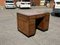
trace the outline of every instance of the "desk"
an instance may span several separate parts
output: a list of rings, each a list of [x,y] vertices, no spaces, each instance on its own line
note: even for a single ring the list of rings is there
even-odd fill
[[[40,29],[45,31],[46,30],[48,29],[49,25],[49,21],[50,13],[45,11],[41,11],[36,9],[30,10],[32,9],[28,10],[22,10],[17,13],[17,26],[18,30],[24,34],[29,37],[35,34],[36,33],[36,29]]]

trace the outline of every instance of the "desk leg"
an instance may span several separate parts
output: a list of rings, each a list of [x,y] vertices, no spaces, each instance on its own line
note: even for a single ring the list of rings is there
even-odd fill
[[[41,29],[43,31],[47,31],[49,26],[49,19],[50,15],[46,15],[43,19],[38,26],[38,29]]]

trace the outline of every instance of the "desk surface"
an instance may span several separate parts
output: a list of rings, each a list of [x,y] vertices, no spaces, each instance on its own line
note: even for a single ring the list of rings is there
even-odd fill
[[[44,6],[33,6],[35,7],[31,7],[31,9],[20,9],[17,13],[23,14],[29,16],[40,14],[46,13],[48,13],[46,12],[51,13],[52,9],[50,8],[48,8]]]

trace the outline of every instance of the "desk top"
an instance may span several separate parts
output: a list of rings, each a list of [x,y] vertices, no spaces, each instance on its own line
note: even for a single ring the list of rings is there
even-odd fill
[[[18,13],[23,14],[23,15],[30,16],[39,14],[48,13],[46,12],[51,13],[52,9],[44,6],[34,6],[32,7],[30,8],[32,9],[22,9],[18,10],[17,14]]]

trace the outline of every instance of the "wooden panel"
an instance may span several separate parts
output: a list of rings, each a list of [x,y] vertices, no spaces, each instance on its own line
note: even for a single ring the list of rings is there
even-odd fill
[[[29,36],[29,26],[28,22],[25,22],[21,20],[19,22],[19,26],[21,33],[22,31],[25,35]]]
[[[30,19],[29,22],[29,35],[33,35],[32,34],[34,35],[36,31],[35,24],[35,19]]]

